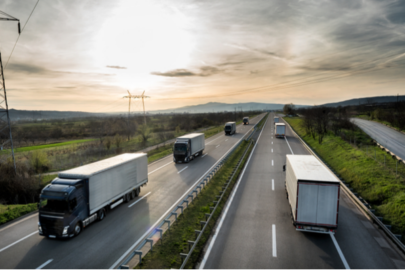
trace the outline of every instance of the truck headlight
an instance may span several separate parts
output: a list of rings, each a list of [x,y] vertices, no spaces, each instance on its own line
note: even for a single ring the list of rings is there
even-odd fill
[[[67,233],[69,226],[66,226],[66,228],[65,226],[62,234],[65,234],[63,235],[67,234]]]
[[[42,228],[40,222],[38,222],[38,230],[41,235],[42,233]]]

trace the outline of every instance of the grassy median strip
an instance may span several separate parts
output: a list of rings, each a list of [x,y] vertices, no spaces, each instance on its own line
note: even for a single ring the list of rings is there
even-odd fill
[[[376,209],[376,215],[384,217],[384,224],[392,224],[392,232],[405,235],[405,186],[403,177],[396,177],[395,173],[383,166],[373,158],[375,153],[384,153],[380,150],[374,150],[375,146],[370,147],[371,155],[358,148],[353,146],[339,137],[329,133],[325,137],[323,143],[319,145],[318,140],[306,134],[304,129],[301,125],[302,119],[298,118],[284,118],[305,141],[310,146],[353,188],[356,192]],[[404,236],[402,240],[404,243]]]
[[[231,175],[234,168],[243,154],[249,143],[244,141],[241,144],[229,158],[224,165],[190,205],[179,218],[163,236],[163,241],[156,244],[153,248],[153,252],[150,252],[143,258],[141,263],[135,268],[148,269],[155,269],[180,268],[182,262],[179,253],[188,253],[188,240],[194,241],[196,238],[195,230],[201,230],[200,221],[206,221],[205,213],[210,213],[210,209],[226,182]],[[199,260],[203,249],[227,200],[238,177],[248,157],[253,145],[251,146],[229,187],[225,193],[223,199],[218,206],[207,228],[203,234],[187,264],[187,268],[194,268],[196,264]]]

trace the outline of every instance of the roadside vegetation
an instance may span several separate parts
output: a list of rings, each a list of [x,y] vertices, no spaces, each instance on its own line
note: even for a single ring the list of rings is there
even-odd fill
[[[181,253],[188,253],[188,240],[196,240],[195,230],[201,230],[200,221],[206,220],[205,214],[210,212],[210,207],[213,206],[213,201],[217,200],[216,196],[219,195],[223,185],[225,184],[232,172],[234,167],[243,154],[249,143],[244,141],[235,151],[209,183],[185,210],[183,214],[179,218],[163,236],[163,241],[155,244],[153,248],[153,252],[150,252],[143,258],[141,263],[135,268],[148,269],[161,269],[180,268],[182,261],[179,255]],[[186,268],[195,268],[196,264],[200,259],[204,247],[211,234],[216,222],[217,221],[237,179],[244,165],[253,146],[253,144],[249,150],[231,183],[223,197],[207,227],[192,254],[187,264]]]
[[[310,146],[341,176],[350,187],[369,203],[376,211],[376,216],[383,216],[385,224],[392,224],[392,232],[405,235],[405,167],[403,163],[399,162],[374,144],[372,139],[360,129],[349,121],[348,113],[345,109],[339,108],[328,108],[318,107],[310,109],[301,109],[299,113],[303,115],[303,118],[293,117],[286,117],[284,118],[305,141]],[[398,163],[398,171],[395,170]]]

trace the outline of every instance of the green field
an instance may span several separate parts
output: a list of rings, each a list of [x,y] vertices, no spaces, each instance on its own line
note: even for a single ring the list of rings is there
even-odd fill
[[[80,140],[76,140],[59,143],[48,144],[25,147],[17,148],[15,150],[16,153],[21,152],[25,152],[30,151],[57,147],[66,146],[74,144],[84,143],[96,140],[98,139],[82,139]]]
[[[396,173],[382,165],[373,158],[375,152],[384,153],[380,150],[374,150],[375,146],[368,146],[372,155],[368,155],[363,150],[353,146],[339,137],[335,136],[330,133],[326,135],[322,144],[319,144],[317,140],[306,134],[304,129],[301,125],[302,119],[285,117],[285,119],[306,142],[309,145],[352,187],[355,191],[376,209],[376,215],[383,216],[385,224],[391,224],[395,233],[405,234],[405,189],[404,178],[396,176]]]

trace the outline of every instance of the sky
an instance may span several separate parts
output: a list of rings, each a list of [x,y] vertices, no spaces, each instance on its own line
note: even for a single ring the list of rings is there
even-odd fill
[[[362,97],[405,94],[405,1],[396,0],[248,0],[142,0],[98,1],[70,0],[20,0],[2,0],[0,10],[20,19],[23,30],[17,42],[18,34],[16,22],[0,21],[0,44],[9,108],[24,110],[58,110],[100,112],[128,111],[128,90],[133,96],[144,93],[151,98],[145,100],[146,110],[159,110],[212,102],[237,103],[242,102],[287,103],[314,105]],[[132,100],[131,111],[139,111],[142,107],[140,100]]]

